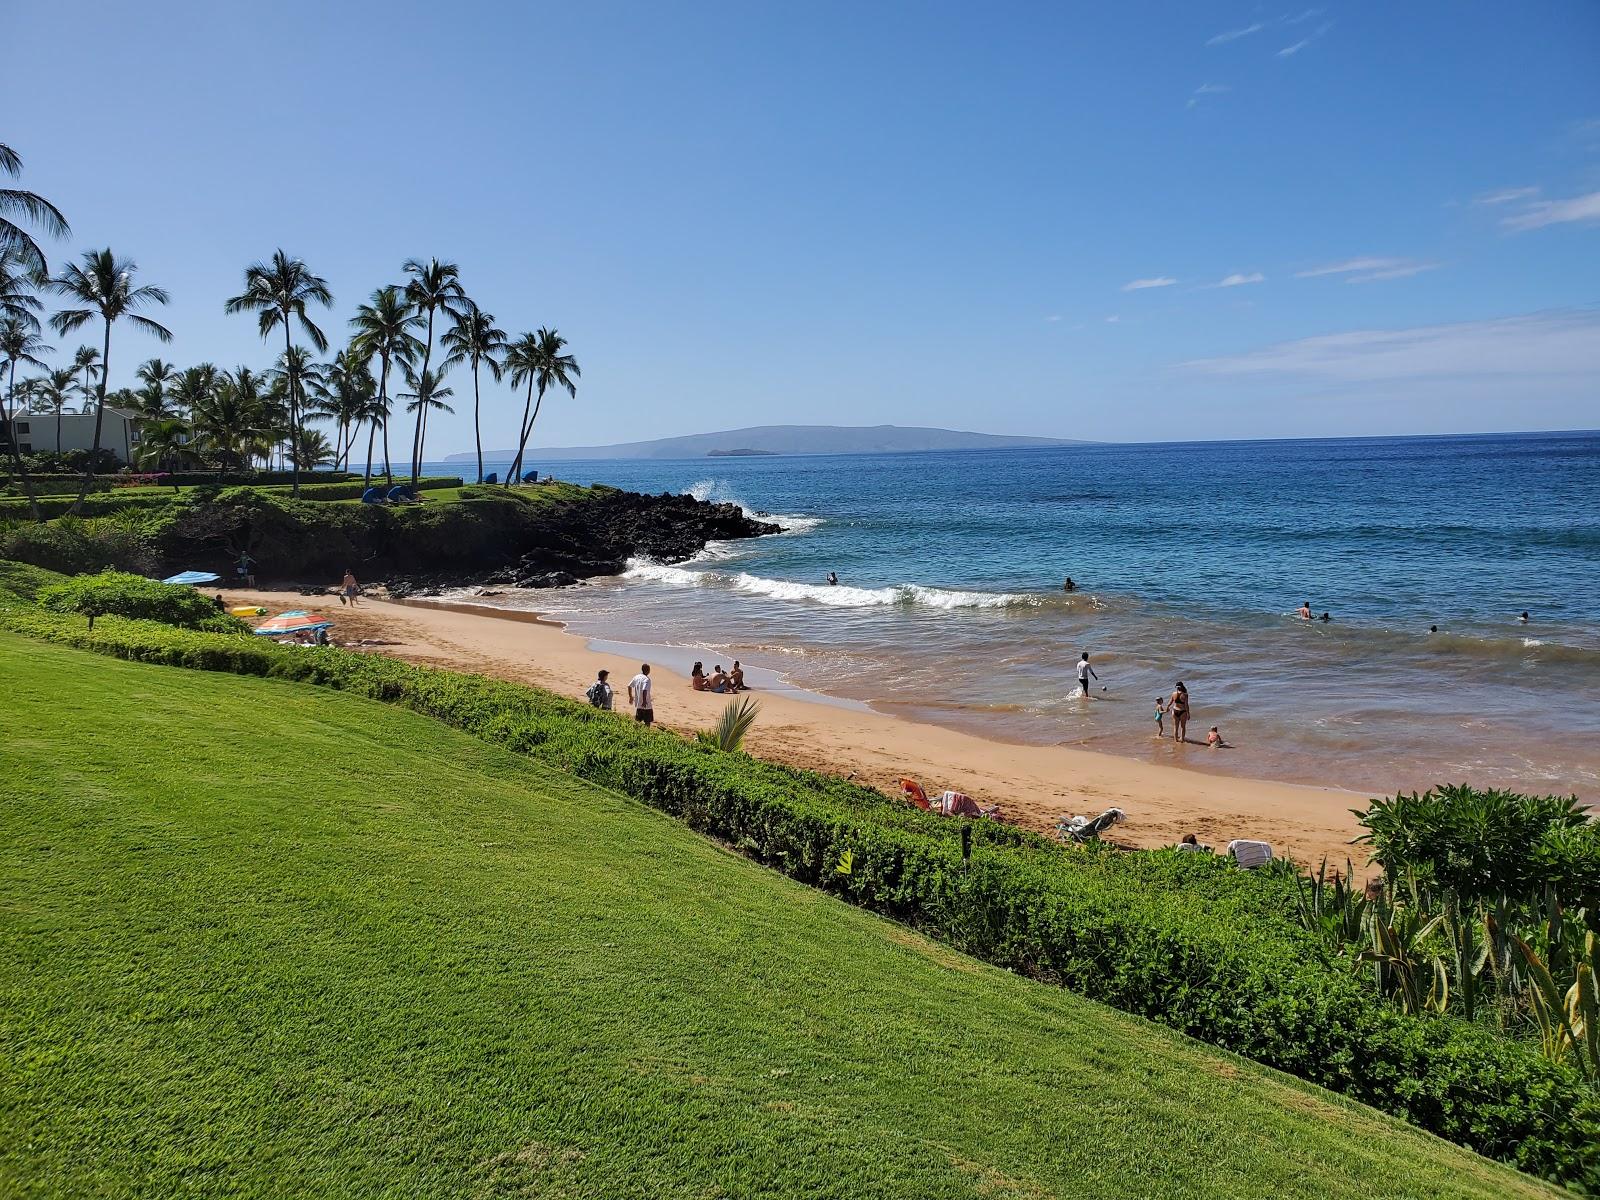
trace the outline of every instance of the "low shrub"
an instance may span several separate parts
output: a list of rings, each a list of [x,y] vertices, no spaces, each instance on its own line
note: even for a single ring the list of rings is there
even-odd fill
[[[109,615],[222,634],[235,634],[248,631],[245,623],[218,610],[213,601],[189,586],[168,584],[135,575],[109,571],[93,575],[81,575],[39,588],[35,598],[39,606],[49,612],[87,616],[91,630],[96,618]]]
[[[1543,1177],[1591,1189],[1600,1188],[1600,1099],[1569,1070],[1508,1039],[1453,1019],[1407,1015],[1387,1005],[1354,975],[1328,967],[1311,936],[1292,922],[1294,879],[1285,872],[1242,873],[1207,855],[1071,852],[1004,825],[937,818],[844,780],[715,751],[532,688],[334,649],[284,648],[112,618],[89,630],[74,618],[14,609],[0,612],[0,627],[127,659],[304,681],[400,705],[654,806],[796,878],[917,926],[980,958],[1071,989],[1362,1100],[1464,1145]],[[970,859],[963,853],[962,827],[972,830]]]

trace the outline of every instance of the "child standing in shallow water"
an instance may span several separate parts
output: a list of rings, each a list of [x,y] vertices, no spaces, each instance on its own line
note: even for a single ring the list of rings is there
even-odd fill
[[[1157,725],[1157,732],[1158,738],[1164,738],[1164,716],[1167,710],[1166,703],[1164,697],[1158,696],[1155,705],[1155,721]]]

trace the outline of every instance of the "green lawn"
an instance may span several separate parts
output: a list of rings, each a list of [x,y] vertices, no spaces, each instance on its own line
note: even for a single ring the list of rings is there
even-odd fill
[[[302,685],[131,664],[23,640],[0,634],[5,730],[0,742],[0,1196],[931,1197],[1513,1196],[1557,1193],[1387,1117],[1069,994],[992,969],[725,852],[661,815],[400,710]]]

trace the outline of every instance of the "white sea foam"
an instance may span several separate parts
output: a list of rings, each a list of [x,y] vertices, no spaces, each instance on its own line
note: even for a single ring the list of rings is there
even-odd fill
[[[1545,641],[1535,638],[1523,638],[1521,643],[1524,648],[1533,648],[1545,645]]]
[[[727,480],[709,478],[698,480],[681,492],[703,502],[720,503],[731,503],[739,507],[748,515],[779,524],[787,535],[796,535],[810,532],[825,522],[823,518],[801,514],[760,513],[748,506]]]
[[[734,574],[713,570],[696,570],[636,558],[630,560],[624,577],[678,587],[714,587],[791,602],[808,602],[836,608],[867,608],[891,606],[920,607],[942,610],[1032,607],[1042,603],[1042,597],[1029,594],[999,593],[953,590],[914,584],[903,584],[870,589],[841,585],[812,584],[768,578],[743,572]]]

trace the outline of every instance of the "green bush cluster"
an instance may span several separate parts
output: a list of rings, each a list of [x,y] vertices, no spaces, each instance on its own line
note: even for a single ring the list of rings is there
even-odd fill
[[[301,500],[326,501],[360,499],[368,486],[378,486],[387,489],[385,479],[375,478],[370,485],[363,483],[360,477],[347,482],[301,485],[299,496]],[[463,483],[461,477],[421,477],[416,485],[419,490],[460,487]],[[410,480],[397,478],[395,483],[410,487]]]
[[[109,571],[93,575],[81,575],[38,588],[35,597],[38,606],[52,613],[81,615],[91,619],[112,615],[135,620],[152,621],[185,629],[208,631],[220,634],[236,634],[249,631],[245,623],[220,611],[211,599],[189,586],[168,584],[135,575]]]
[[[528,687],[331,649],[288,648],[134,622],[105,620],[90,631],[74,619],[15,609],[0,613],[0,627],[136,661],[300,680],[398,704],[656,807],[794,877],[919,927],[982,959],[1057,984],[1355,1097],[1453,1140],[1549,1179],[1600,1188],[1600,1099],[1571,1072],[1515,1042],[1455,1019],[1407,1015],[1386,1004],[1353,974],[1330,968],[1311,935],[1293,923],[1294,878],[1286,872],[1243,873],[1210,856],[1068,852],[1032,835],[990,822],[973,822],[970,861],[962,854],[962,822],[932,816],[843,780],[719,752]]]
[[[135,507],[92,518],[62,517],[42,523],[8,520],[0,513],[0,557],[71,575],[109,569],[152,575],[160,569],[160,558],[149,532],[149,518],[163,518],[169,511],[167,507],[144,509]]]

